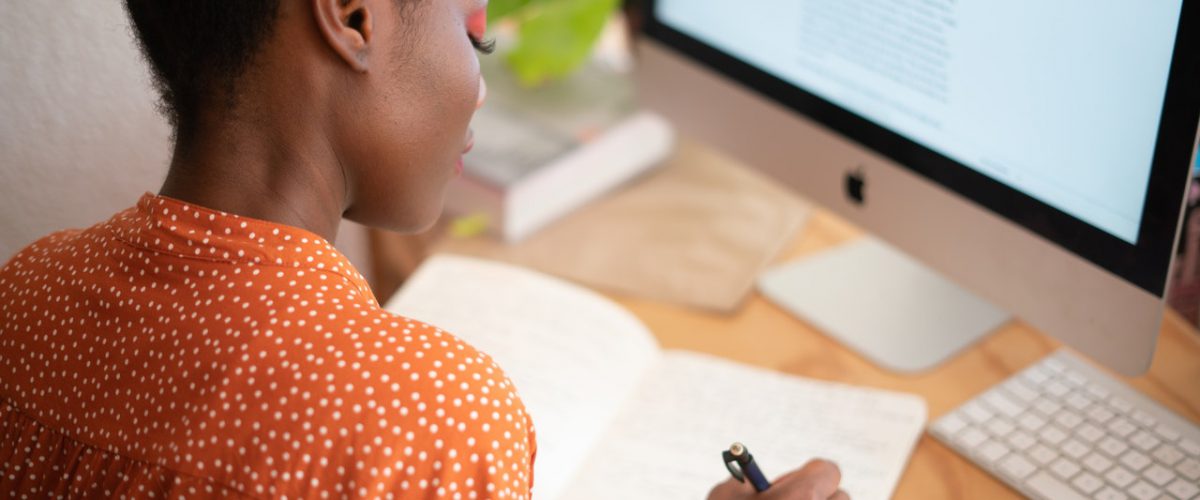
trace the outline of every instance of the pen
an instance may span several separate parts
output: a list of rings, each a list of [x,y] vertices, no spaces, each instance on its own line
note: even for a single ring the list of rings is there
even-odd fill
[[[748,450],[741,442],[734,442],[722,455],[726,467],[732,476],[740,482],[745,482],[747,478],[757,492],[762,492],[768,489],[771,485],[761,471]]]

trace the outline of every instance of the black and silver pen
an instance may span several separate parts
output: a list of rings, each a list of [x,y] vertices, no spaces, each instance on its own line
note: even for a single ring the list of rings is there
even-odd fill
[[[757,492],[766,491],[771,485],[759,468],[753,457],[745,446],[739,442],[734,442],[722,455],[727,469],[734,478],[741,482],[749,481]]]

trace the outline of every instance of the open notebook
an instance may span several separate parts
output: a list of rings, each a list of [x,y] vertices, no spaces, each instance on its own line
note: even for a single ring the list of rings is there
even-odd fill
[[[856,500],[880,499],[890,497],[926,420],[925,402],[912,395],[804,379],[696,353],[660,349],[651,333],[631,314],[608,299],[575,285],[507,264],[439,254],[429,259],[386,307],[390,311],[442,327],[492,355],[514,381],[534,420],[539,447],[535,469],[535,499],[704,499],[711,487],[728,477],[719,453],[735,441],[747,443],[769,478],[777,476],[817,455],[837,461],[843,472],[843,488]]]

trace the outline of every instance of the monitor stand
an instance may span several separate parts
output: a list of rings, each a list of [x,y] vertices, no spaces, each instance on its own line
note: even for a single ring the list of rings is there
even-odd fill
[[[877,239],[868,237],[769,270],[758,279],[759,290],[769,299],[878,365],[897,372],[920,372],[936,366],[1008,321],[1009,314],[937,274],[912,258]]]

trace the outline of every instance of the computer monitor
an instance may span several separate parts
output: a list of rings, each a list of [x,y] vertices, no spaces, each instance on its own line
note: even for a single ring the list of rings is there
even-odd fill
[[[1131,375],[1145,371],[1153,355],[1195,146],[1200,103],[1196,28],[1200,28],[1200,5],[1179,0],[1099,2],[1088,0],[961,2],[946,0],[790,0],[735,2],[720,0],[646,0],[638,47],[638,82],[645,104],[670,118],[683,134],[710,143],[779,179],[812,200],[859,225],[948,278],[1109,367]]]

